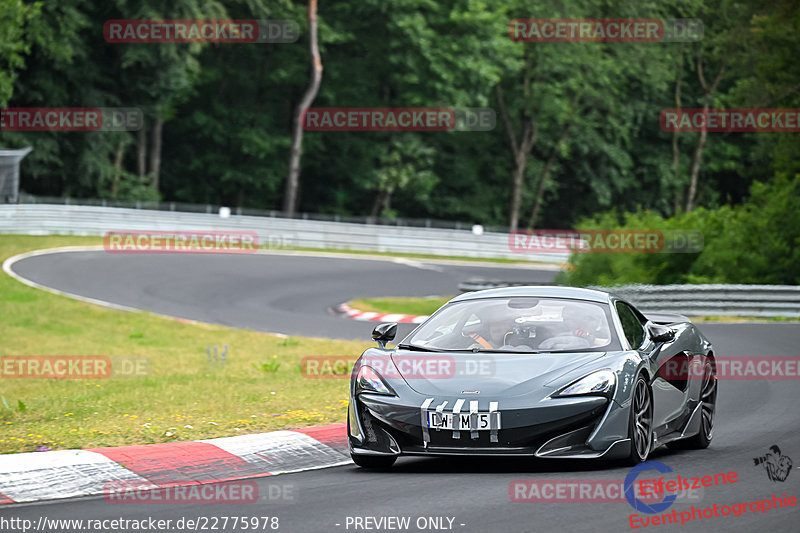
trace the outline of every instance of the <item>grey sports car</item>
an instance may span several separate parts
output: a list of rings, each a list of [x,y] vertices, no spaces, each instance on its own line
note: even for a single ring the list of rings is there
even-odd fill
[[[401,455],[504,455],[554,458],[620,460],[634,464],[645,461],[652,450],[667,443],[672,447],[706,448],[712,439],[717,383],[713,346],[686,317],[679,315],[644,315],[629,303],[608,293],[580,288],[527,286],[486,290],[464,294],[449,301],[390,350],[385,345],[395,337],[397,324],[386,323],[376,326],[372,335],[380,347],[367,349],[356,362],[351,378],[348,423],[349,448],[355,464],[368,468],[387,468]]]

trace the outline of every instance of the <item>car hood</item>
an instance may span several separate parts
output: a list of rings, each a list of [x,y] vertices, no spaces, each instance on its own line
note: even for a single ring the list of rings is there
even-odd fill
[[[390,356],[399,376],[416,392],[437,397],[463,395],[465,391],[478,391],[482,395],[502,395],[507,397],[528,394],[545,388],[549,391],[564,385],[557,378],[603,357],[606,352],[547,353],[541,354],[519,353],[426,353],[398,351]]]

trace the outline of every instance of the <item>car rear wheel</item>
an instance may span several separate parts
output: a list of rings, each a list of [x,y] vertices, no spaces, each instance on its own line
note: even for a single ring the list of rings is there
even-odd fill
[[[641,375],[637,378],[634,388],[631,403],[630,413],[629,436],[631,444],[631,452],[626,461],[630,464],[635,465],[647,460],[652,447],[652,431],[653,409],[652,395],[646,379]]]
[[[359,467],[373,469],[383,469],[391,467],[396,462],[396,456],[379,456],[363,455],[351,454],[353,462]]]
[[[713,430],[717,393],[717,378],[715,369],[712,360],[707,360],[705,364],[699,400],[700,404],[700,412],[701,418],[699,431],[695,436],[670,443],[670,447],[676,449],[703,449],[708,447],[713,437]]]

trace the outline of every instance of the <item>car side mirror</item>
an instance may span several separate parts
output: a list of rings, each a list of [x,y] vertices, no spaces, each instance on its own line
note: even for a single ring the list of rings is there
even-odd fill
[[[650,323],[647,327],[650,338],[655,342],[659,343],[663,343],[671,341],[675,338],[675,331],[667,326],[656,324]]]
[[[394,339],[397,332],[397,323],[383,323],[376,325],[372,332],[372,339],[378,343],[381,349],[385,349],[386,343]]]

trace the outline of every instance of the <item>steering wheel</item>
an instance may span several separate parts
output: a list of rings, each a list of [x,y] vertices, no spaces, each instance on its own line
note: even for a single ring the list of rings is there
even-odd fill
[[[562,335],[560,336],[552,337],[544,340],[538,347],[538,349],[546,350],[557,349],[582,349],[591,347],[591,343],[588,339],[576,336],[566,335]]]
[[[524,346],[532,349],[532,343],[537,335],[536,327],[532,325],[515,325],[506,335],[504,339],[504,344],[514,346]]]

